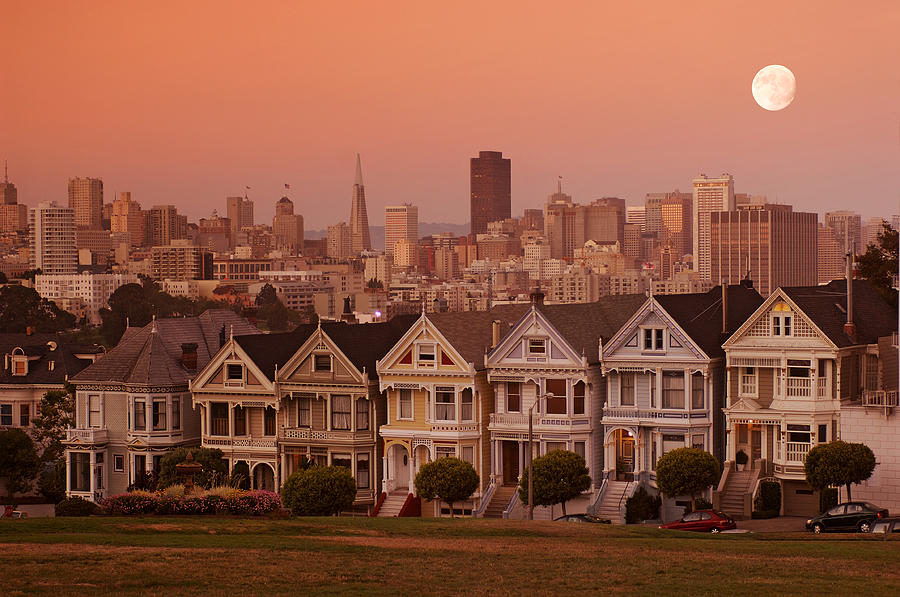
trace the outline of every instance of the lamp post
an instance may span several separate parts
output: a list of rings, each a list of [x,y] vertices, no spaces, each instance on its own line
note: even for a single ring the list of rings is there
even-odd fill
[[[535,401],[529,408],[528,431],[528,463],[527,467],[528,475],[528,519],[533,521],[533,476],[532,472],[533,450],[533,414],[534,408],[538,405],[540,401],[549,397],[553,397],[553,393],[547,393],[536,397]]]

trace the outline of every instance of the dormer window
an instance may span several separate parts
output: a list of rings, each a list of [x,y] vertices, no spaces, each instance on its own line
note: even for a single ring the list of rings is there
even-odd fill
[[[792,336],[793,327],[792,314],[788,305],[784,303],[777,303],[773,309],[772,320],[772,336]]]
[[[660,351],[664,350],[664,330],[661,328],[647,328],[643,330],[643,344],[644,350]]]
[[[319,372],[331,372],[331,356],[327,354],[320,354],[314,356],[314,371]]]
[[[531,356],[546,356],[547,350],[547,340],[542,338],[532,338],[528,340],[528,354]]]
[[[417,363],[419,367],[434,367],[436,360],[436,348],[434,344],[419,344],[417,347]]]
[[[225,384],[229,386],[242,386],[244,382],[244,368],[242,364],[238,363],[230,363],[226,365],[226,380]]]
[[[28,362],[27,357],[21,347],[15,347],[11,353],[12,375],[15,376],[24,376],[28,374]]]

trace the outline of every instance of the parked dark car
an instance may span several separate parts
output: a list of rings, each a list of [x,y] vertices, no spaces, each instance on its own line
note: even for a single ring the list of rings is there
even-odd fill
[[[689,513],[679,520],[662,525],[658,528],[688,531],[718,533],[725,530],[736,529],[736,522],[729,516],[721,511],[713,510],[699,510],[694,512]]]
[[[828,531],[856,531],[866,533],[870,531],[874,522],[879,519],[887,518],[889,514],[888,510],[867,502],[848,502],[837,505],[826,512],[806,521],[806,528],[817,534]]]
[[[553,519],[556,521],[590,523],[610,524],[612,522],[608,519],[602,518],[595,516],[584,514],[570,514]]]

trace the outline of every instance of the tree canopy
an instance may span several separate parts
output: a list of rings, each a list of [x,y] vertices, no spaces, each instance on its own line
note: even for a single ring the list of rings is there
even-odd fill
[[[572,452],[563,450],[555,450],[533,460],[532,467],[534,478],[532,485],[534,505],[551,506],[558,503],[562,504],[563,515],[566,515],[566,502],[578,496],[590,487],[591,480],[584,458]],[[524,504],[528,504],[528,469],[521,477],[519,489],[519,497]]]
[[[436,459],[421,466],[414,480],[414,485],[418,496],[430,500],[437,498],[448,503],[453,518],[453,503],[469,498],[478,488],[479,478],[472,464],[464,460],[453,457]]]
[[[883,229],[878,235],[877,243],[868,245],[865,253],[857,257],[856,261],[861,277],[867,279],[885,299],[890,305],[897,306],[897,294],[894,288],[894,282],[898,274],[898,231],[893,229],[889,224],[883,222]]]
[[[201,472],[193,478],[194,485],[205,488],[223,484],[228,480],[228,468],[221,450],[214,448],[205,448],[195,447],[191,448],[179,447],[165,454],[161,460],[157,486],[161,489],[182,482],[178,475],[175,467],[186,460],[188,452],[192,453],[193,460],[202,466]]]
[[[814,489],[821,490],[831,486],[846,485],[848,501],[851,499],[851,484],[859,483],[869,478],[873,472],[876,465],[876,460],[873,451],[863,443],[852,443],[841,441],[835,441],[813,447],[807,454],[804,469],[807,481]]]
[[[0,332],[9,333],[24,333],[30,328],[37,332],[48,333],[53,333],[66,330],[75,326],[76,320],[75,316],[58,308],[55,303],[41,297],[34,289],[16,285],[10,285],[0,288]]]
[[[305,516],[331,516],[350,509],[356,496],[356,483],[349,469],[342,466],[312,466],[312,467],[294,472],[284,484],[281,490],[282,502],[294,515]]]
[[[703,450],[696,448],[679,448],[666,453],[658,459],[656,467],[657,485],[660,491],[669,498],[685,495],[690,495],[692,503],[692,510],[694,510],[697,496],[704,491],[718,482],[720,471],[719,463],[713,455]]]
[[[40,449],[41,460],[45,463],[57,461],[62,458],[64,450],[63,442],[65,438],[67,429],[75,424],[74,410],[75,406],[74,393],[74,386],[68,384],[65,390],[48,390],[41,399],[40,415],[31,419],[31,426],[32,436]]]
[[[29,435],[20,428],[14,427],[0,433],[0,478],[5,479],[9,499],[12,500],[16,493],[23,493],[31,489],[32,483],[40,468],[40,461],[33,441]]]

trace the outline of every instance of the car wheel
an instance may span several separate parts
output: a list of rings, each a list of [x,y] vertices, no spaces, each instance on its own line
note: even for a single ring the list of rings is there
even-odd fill
[[[821,524],[817,523],[813,525],[812,529],[815,534],[821,534],[823,530],[823,528]]]
[[[717,534],[720,532],[720,529],[716,527],[712,527],[710,530],[710,533]]]
[[[858,531],[862,533],[869,533],[871,530],[871,522],[869,521],[863,521],[859,523],[858,527]]]

